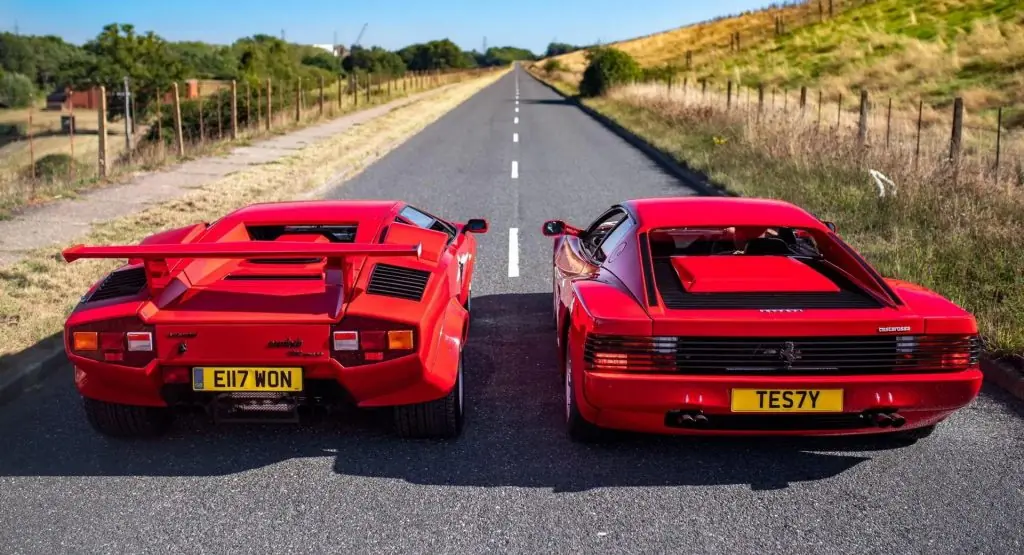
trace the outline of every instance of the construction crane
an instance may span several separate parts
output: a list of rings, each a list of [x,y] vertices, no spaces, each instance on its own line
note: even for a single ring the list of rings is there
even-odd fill
[[[355,41],[353,42],[352,47],[353,49],[359,46],[362,38],[367,28],[368,24],[369,23],[364,23],[364,24]]]

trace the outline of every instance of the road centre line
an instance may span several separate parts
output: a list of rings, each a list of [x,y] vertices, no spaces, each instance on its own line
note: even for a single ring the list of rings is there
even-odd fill
[[[519,264],[518,241],[518,228],[510,228],[509,237],[509,254],[508,277],[519,277]]]
[[[519,175],[519,171],[518,162],[516,161],[512,161],[511,172],[511,178],[514,179],[518,179]]]
[[[516,117],[514,119],[514,124],[518,124],[519,123],[519,119],[520,118]]]
[[[513,133],[513,141],[514,143],[518,143],[519,141],[519,134],[517,133]]]

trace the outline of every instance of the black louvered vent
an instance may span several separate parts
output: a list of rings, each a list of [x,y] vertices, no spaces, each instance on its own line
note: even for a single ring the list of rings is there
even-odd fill
[[[804,292],[738,293],[689,293],[683,287],[669,259],[665,258],[655,261],[654,266],[655,281],[667,308],[672,309],[783,309],[788,308],[811,309],[869,309],[882,307],[875,299],[859,291],[846,288],[838,292]],[[825,274],[842,288],[846,284],[831,275]],[[815,265],[810,265],[821,271]]]
[[[377,263],[374,268],[366,291],[371,294],[394,297],[417,301],[421,300],[430,275],[429,271],[424,271]]]
[[[138,294],[146,285],[146,275],[144,267],[138,267],[116,271],[108,275],[101,284],[89,297],[87,302],[103,300],[125,296],[130,296]]]

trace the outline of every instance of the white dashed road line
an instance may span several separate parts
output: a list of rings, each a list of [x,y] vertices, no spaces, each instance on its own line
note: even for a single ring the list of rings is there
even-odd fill
[[[519,123],[519,119],[520,118],[516,117],[514,119],[514,124],[518,124]]]
[[[511,178],[514,179],[518,179],[519,175],[519,169],[518,162],[516,161],[512,161],[511,172]]]
[[[515,112],[518,113],[519,111],[519,107],[517,107],[519,106],[515,107]]]
[[[513,141],[514,143],[518,143],[519,141],[519,135],[518,133],[514,133],[513,136]]]
[[[508,277],[519,277],[519,263],[518,240],[518,228],[510,228],[509,239],[509,254]]]

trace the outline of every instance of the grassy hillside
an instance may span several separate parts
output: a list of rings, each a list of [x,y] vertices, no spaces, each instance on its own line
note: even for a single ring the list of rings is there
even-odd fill
[[[1024,105],[1024,2],[1017,0],[849,0],[835,3],[836,15],[819,23],[819,1],[814,0],[794,6],[771,9],[670,31],[614,44],[648,67],[669,64],[684,71],[687,50],[692,51],[692,77],[763,84],[793,89],[803,85],[825,89],[831,98],[841,94],[850,99],[861,88],[909,102],[921,98],[930,106],[948,106],[955,94],[963,97],[969,113],[986,111],[998,106]],[[572,72],[580,72],[585,65],[584,53],[578,52],[557,58]],[[775,16],[787,20],[787,29],[781,36],[775,37]],[[730,34],[740,32],[740,50],[730,50]],[[1024,125],[1024,120],[1010,124]]]

